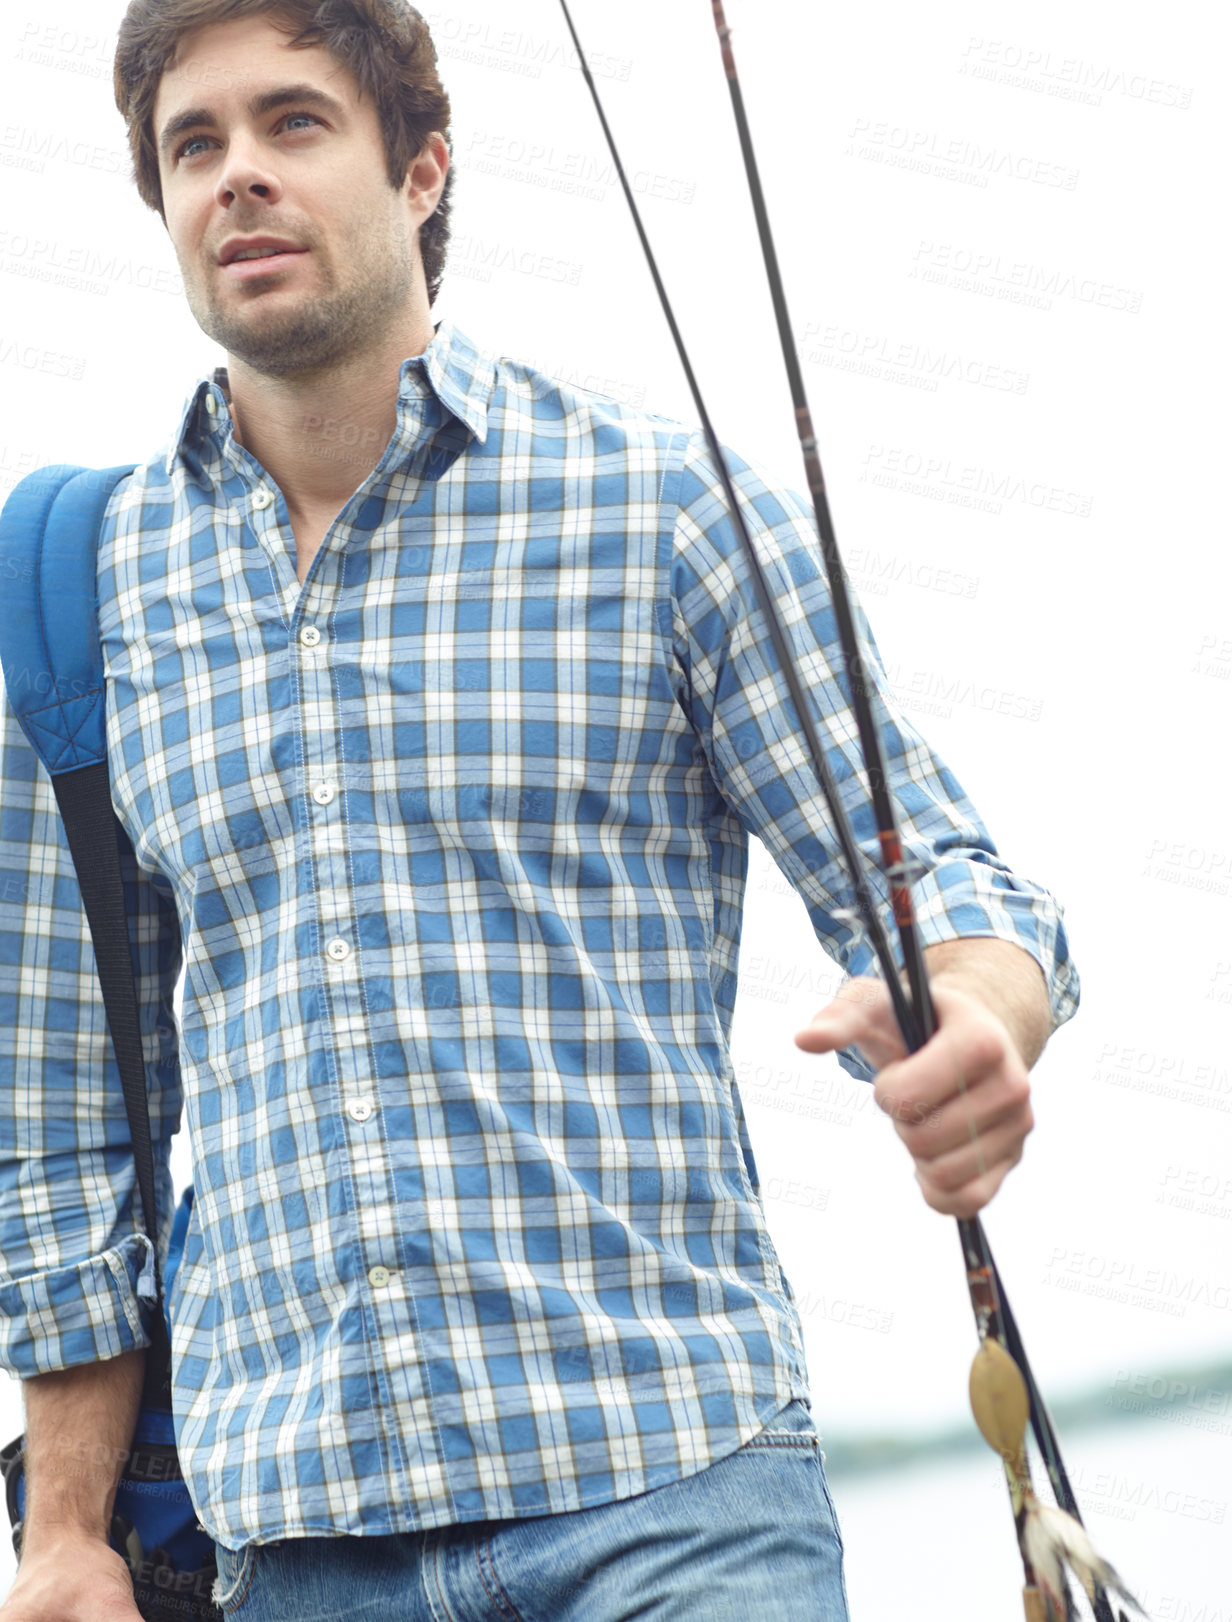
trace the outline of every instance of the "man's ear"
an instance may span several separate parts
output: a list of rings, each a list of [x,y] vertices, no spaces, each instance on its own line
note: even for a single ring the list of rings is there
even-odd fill
[[[434,213],[446,183],[450,167],[450,156],[443,134],[433,131],[426,139],[423,147],[408,167],[404,188],[407,199],[421,213],[420,224]]]

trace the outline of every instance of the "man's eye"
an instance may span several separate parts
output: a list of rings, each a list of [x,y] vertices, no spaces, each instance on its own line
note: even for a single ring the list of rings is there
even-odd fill
[[[203,136],[189,137],[178,149],[175,155],[177,159],[191,158],[194,154],[192,148],[207,144],[210,138]],[[321,120],[314,115],[305,112],[286,115],[279,123],[278,128],[285,128],[297,121],[304,120],[311,124],[320,124]]]

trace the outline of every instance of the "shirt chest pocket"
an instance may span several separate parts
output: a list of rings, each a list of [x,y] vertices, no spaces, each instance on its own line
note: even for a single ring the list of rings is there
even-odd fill
[[[630,600],[622,571],[495,571],[490,569],[431,576],[386,612],[383,626],[351,646],[339,639],[335,673],[345,733],[376,731],[408,777],[438,786],[532,789],[552,778],[564,762],[608,765],[636,751],[635,732],[652,721],[648,704],[660,658],[651,607]]]

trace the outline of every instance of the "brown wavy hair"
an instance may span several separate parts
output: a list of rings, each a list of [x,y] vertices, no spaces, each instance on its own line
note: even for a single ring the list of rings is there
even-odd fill
[[[424,150],[429,133],[441,132],[452,155],[449,132],[450,102],[438,75],[437,56],[426,21],[406,0],[132,0],[120,28],[114,68],[115,98],[127,126],[135,182],[141,199],[166,221],[153,120],[154,107],[163,74],[174,64],[180,39],[191,30],[246,16],[269,14],[287,26],[292,47],[322,46],[353,75],[361,95],[372,97],[381,125],[391,187],[401,189],[411,162]],[[437,209],[419,228],[419,244],[431,303],[436,300],[443,274],[448,240],[453,171],[451,167]]]

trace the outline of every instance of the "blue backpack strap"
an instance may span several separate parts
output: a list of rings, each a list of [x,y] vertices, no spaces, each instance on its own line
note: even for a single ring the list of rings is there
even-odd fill
[[[58,464],[38,470],[21,481],[11,493],[0,516],[0,577],[4,582],[3,614],[0,618],[0,654],[9,701],[29,741],[52,776],[106,760],[104,671],[98,627],[97,544],[105,511],[118,484],[135,470],[133,465],[100,471]]]
[[[7,576],[9,588],[0,599],[0,651],[9,701],[30,743],[50,775],[94,944],[97,971],[129,1120],[145,1229],[154,1247],[153,1285],[143,1274],[137,1294],[162,1295],[154,1173],[141,1026],[120,853],[129,840],[113,811],[106,745],[105,676],[98,625],[97,552],[103,517],[116,485],[133,471],[132,466],[99,471],[60,466],[41,469],[18,484],[0,516],[0,576]],[[156,1354],[147,1360],[145,1396],[169,1407],[170,1354],[165,1302],[151,1334]]]
[[[134,470],[131,466],[98,471],[54,465],[25,478],[11,494],[0,517],[0,650],[8,696],[27,738],[50,774],[91,931],[108,1024],[124,1091],[145,1226],[155,1248],[154,1291],[162,1306],[151,1328],[142,1401],[127,1467],[116,1489],[110,1545],[128,1559],[143,1615],[161,1615],[165,1576],[194,1616],[221,1622],[222,1612],[206,1601],[216,1573],[213,1541],[200,1525],[179,1470],[171,1396],[169,1289],[181,1259],[193,1206],[193,1188],[186,1188],[174,1221],[164,1289],[157,1257],[158,1226],[143,1047],[120,857],[126,835],[112,808],[106,747],[105,679],[98,625],[97,554],[103,519],[117,484]],[[0,1472],[18,1554],[26,1503],[23,1435],[0,1452]],[[196,1606],[177,1577],[191,1576]]]

